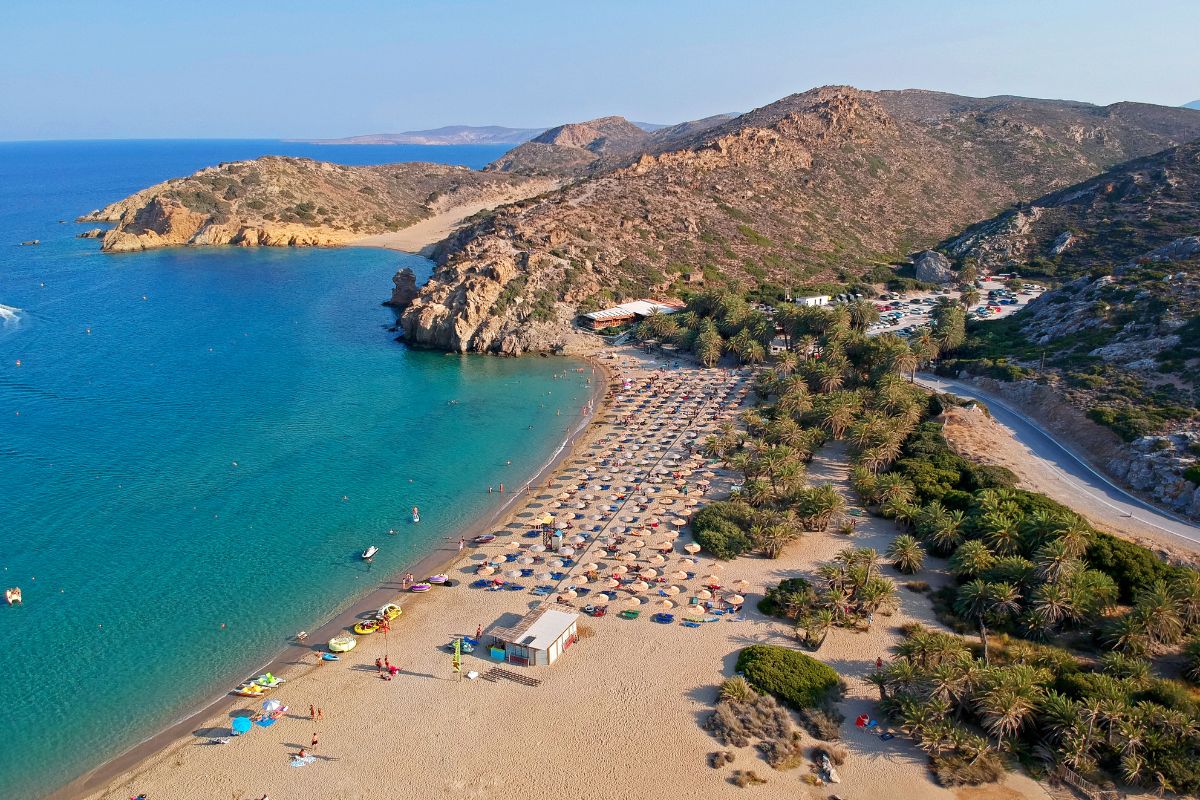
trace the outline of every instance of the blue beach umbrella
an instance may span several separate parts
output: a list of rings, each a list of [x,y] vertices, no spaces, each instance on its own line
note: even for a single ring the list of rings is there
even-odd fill
[[[249,717],[235,717],[232,721],[232,731],[236,734],[243,734],[249,732],[252,727],[252,723]]]

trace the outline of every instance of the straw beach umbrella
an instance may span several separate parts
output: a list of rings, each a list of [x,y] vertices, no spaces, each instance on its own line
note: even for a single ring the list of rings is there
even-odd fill
[[[683,549],[687,552],[693,554],[698,553],[702,549],[700,545],[696,543],[692,542],[685,545]]]
[[[632,591],[639,592],[646,591],[651,587],[645,582],[640,580],[632,583],[629,587]]]
[[[678,570],[671,573],[670,577],[675,580],[687,580],[687,572],[680,570]]]
[[[705,589],[700,589],[702,590],[697,591],[695,595],[698,598],[702,600],[707,600],[712,598],[712,593]]]
[[[735,594],[727,597],[726,601],[734,605],[741,605],[745,603],[745,597],[741,595]]]

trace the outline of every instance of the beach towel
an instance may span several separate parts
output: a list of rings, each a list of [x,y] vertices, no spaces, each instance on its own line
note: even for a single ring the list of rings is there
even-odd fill
[[[303,758],[293,758],[289,764],[293,767],[301,767],[306,766],[316,761],[315,756],[307,756]]]

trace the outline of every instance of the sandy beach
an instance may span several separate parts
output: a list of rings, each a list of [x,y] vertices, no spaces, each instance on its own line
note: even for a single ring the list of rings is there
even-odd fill
[[[349,243],[354,246],[376,247],[412,253],[424,254],[435,244],[446,238],[473,215],[496,207],[540,194],[559,187],[561,182],[553,180],[527,182],[518,190],[507,192],[497,192],[488,198],[471,203],[453,206],[438,211],[433,215],[402,230],[362,237]]]
[[[663,371],[641,354],[627,349],[606,355],[614,392],[602,414],[559,467],[497,526],[495,542],[467,549],[448,571],[460,584],[418,596],[391,589],[405,610],[388,635],[365,636],[340,662],[318,665],[321,631],[286,665],[274,670],[287,681],[269,695],[290,709],[277,723],[218,745],[208,741],[229,735],[230,717],[258,710],[261,701],[238,698],[111,779],[76,785],[69,797],[121,800],[144,793],[150,798],[329,798],[363,800],[420,792],[431,797],[501,797],[654,798],[685,793],[702,798],[755,796],[871,798],[1046,798],[1040,785],[1017,774],[990,788],[945,790],[931,781],[923,754],[902,735],[886,741],[843,724],[843,743],[850,753],[837,786],[811,787],[801,780],[808,768],[774,772],[752,747],[740,749],[733,764],[712,770],[705,757],[721,747],[701,727],[741,649],[753,643],[795,644],[789,626],[754,610],[766,589],[786,576],[806,575],[847,545],[884,550],[896,532],[891,521],[865,517],[851,537],[831,532],[806,535],[775,561],[756,557],[721,563],[688,553],[686,520],[707,498],[726,496],[732,477],[690,449],[747,402],[749,373],[681,367]],[[542,681],[536,686],[456,677],[447,645],[453,637],[501,627],[556,597],[574,606],[606,604],[610,612],[601,618],[580,617],[581,638],[549,667],[509,668]],[[900,589],[901,608],[863,634],[836,628],[816,655],[843,675],[849,688],[841,709],[848,719],[874,710],[877,694],[863,678],[899,639],[899,627],[913,620],[936,627],[926,596]],[[570,524],[571,563],[555,568],[552,554],[533,550],[542,538],[525,535],[545,513]],[[696,628],[683,626],[691,600],[716,578],[716,598],[745,597],[741,612],[712,615]],[[833,445],[820,452],[809,470],[813,482],[830,481],[850,498],[843,446]],[[753,769],[768,782],[748,791],[728,781],[734,769]],[[482,648],[464,656],[463,672],[485,673],[492,665]],[[935,585],[946,580],[943,563],[933,560],[917,578]],[[374,661],[385,656],[401,670],[393,681],[380,680]],[[472,588],[479,581],[522,585],[522,590]],[[300,747],[311,749],[312,762],[292,766]],[[671,625],[650,621],[655,612],[675,614]],[[627,578],[653,568],[643,588]],[[641,611],[632,621],[616,615],[623,608]],[[321,708],[323,720],[311,722],[309,706]],[[530,593],[538,585],[554,587],[543,597]],[[363,614],[375,606],[375,597],[355,610]]]

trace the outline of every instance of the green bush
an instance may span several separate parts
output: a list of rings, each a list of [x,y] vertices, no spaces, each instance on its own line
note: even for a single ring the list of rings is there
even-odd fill
[[[1114,580],[1120,591],[1120,601],[1130,604],[1139,590],[1158,580],[1166,580],[1174,571],[1172,567],[1155,556],[1149,549],[1102,532],[1095,532],[1086,552],[1086,561],[1095,569],[1106,574]]]
[[[774,696],[787,706],[797,710],[824,706],[840,683],[837,672],[827,665],[796,650],[772,645],[751,645],[740,652],[736,668],[755,688]]]
[[[748,535],[749,524],[752,511],[747,504],[725,501],[712,503],[702,509],[693,517],[692,524],[695,539],[704,549],[720,559],[727,560],[734,558],[752,549],[752,543]]]
[[[1194,484],[1200,486],[1200,464],[1189,467],[1183,474],[1183,477]]]
[[[752,547],[751,540],[740,528],[727,520],[716,520],[708,527],[694,532],[695,539],[703,548],[717,558],[724,560],[730,560],[749,551]]]

